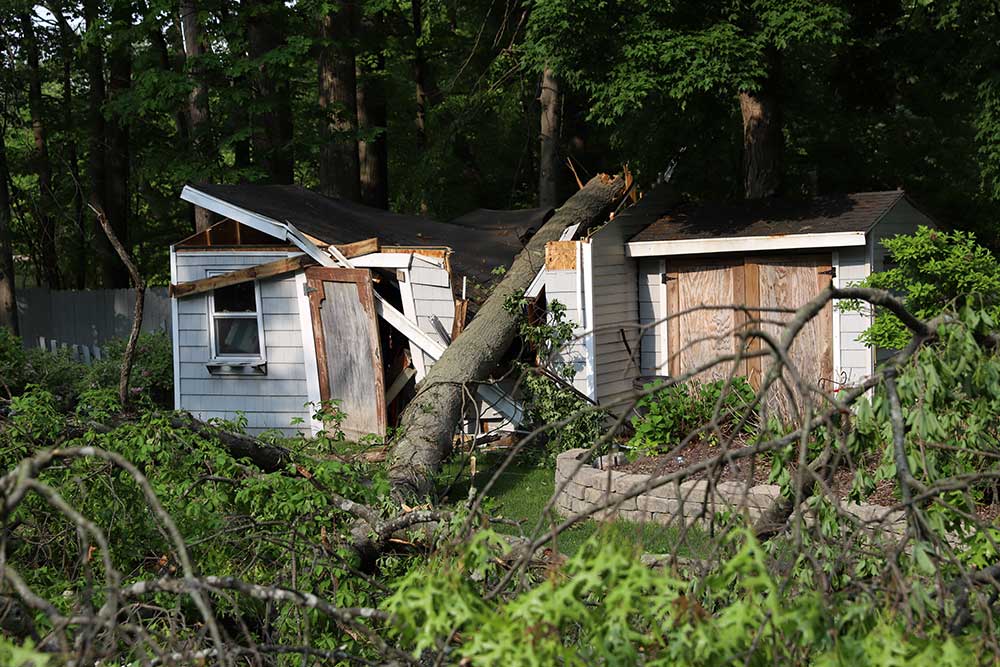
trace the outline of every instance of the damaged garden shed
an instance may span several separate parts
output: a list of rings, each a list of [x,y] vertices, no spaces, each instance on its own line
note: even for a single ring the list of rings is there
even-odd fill
[[[184,187],[182,199],[215,214],[216,224],[171,246],[171,295],[173,299],[175,406],[202,419],[245,417],[250,432],[268,430],[317,432],[323,425],[313,420],[309,405],[336,399],[345,414],[341,427],[347,436],[384,435],[415,386],[476,309],[475,299],[496,268],[509,266],[530,235],[551,215],[551,210],[475,211],[448,224],[389,212],[329,197],[295,186],[265,185],[200,185]],[[490,427],[521,422],[521,408],[499,387],[487,384],[479,386],[477,414]]]

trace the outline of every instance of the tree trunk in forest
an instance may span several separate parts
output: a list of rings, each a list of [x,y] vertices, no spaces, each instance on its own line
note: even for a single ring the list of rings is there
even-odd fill
[[[558,239],[565,228],[578,222],[584,226],[604,220],[623,195],[624,183],[620,177],[611,178],[603,175],[591,179],[584,188],[575,193],[530,240],[464,332],[450,344],[419,386],[417,395],[404,410],[400,420],[400,437],[393,445],[389,474],[394,493],[406,498],[426,497],[432,489],[433,478],[451,447],[453,435],[461,417],[465,385],[485,380],[500,360],[514,339],[519,318],[505,309],[505,302],[513,295],[523,293],[544,263],[545,243]]]
[[[66,157],[74,187],[73,201],[74,218],[73,279],[72,284],[74,289],[81,290],[86,287],[88,252],[88,243],[84,219],[84,194],[80,175],[78,151],[75,135],[71,132],[67,132],[66,147]],[[60,36],[60,53],[62,60],[62,81],[63,125],[67,129],[74,127],[75,122],[73,109],[72,74],[74,67],[76,34],[68,22],[59,2],[52,2],[48,6],[56,19]]]
[[[776,92],[780,68],[780,55],[773,53],[768,56],[769,76],[756,91],[740,91],[739,96],[743,130],[743,172],[744,192],[746,199],[757,199],[773,196],[780,192],[783,179],[783,158],[784,144],[782,110]]]
[[[202,159],[211,159],[215,149],[210,136],[208,87],[204,70],[203,61],[207,50],[201,25],[198,15],[198,0],[180,0],[179,7],[183,37],[183,46],[187,70],[195,83],[188,97],[187,114],[187,123],[190,135],[191,146]],[[192,205],[195,231],[205,231],[211,224],[210,211]]]
[[[375,55],[375,65],[368,69],[359,63],[357,78],[357,121],[362,138],[358,142],[360,195],[363,204],[388,210],[388,193],[387,106],[384,82],[385,72],[385,59],[382,48],[386,27],[383,15],[379,14],[372,19],[364,21],[361,27],[361,38],[371,42],[370,49]]]
[[[35,213],[39,229],[40,259],[42,263],[42,270],[47,286],[53,289],[60,287],[60,281],[56,243],[55,206],[52,192],[52,172],[47,143],[47,135],[43,112],[42,84],[37,41],[30,13],[25,11],[20,17],[28,66],[29,78],[28,95],[34,145],[32,160],[38,178],[39,196]]]
[[[11,225],[11,210],[10,193],[8,185],[10,178],[7,165],[5,138],[5,133],[0,133],[0,327],[6,328],[16,335],[19,334],[17,309],[15,295],[15,279],[12,246]],[[6,130],[4,126],[0,130]]]
[[[320,188],[324,194],[335,195],[351,201],[361,201],[358,142],[357,138],[358,114],[355,45],[357,18],[354,0],[338,0],[320,19],[321,46],[318,59],[319,93],[319,105],[323,114],[320,127],[321,140],[319,172]]]
[[[265,104],[265,110],[261,112],[253,136],[253,152],[255,162],[265,170],[267,183],[290,184],[294,182],[293,122],[291,102],[291,92],[288,77],[274,71],[277,66],[263,61],[269,54],[283,46],[285,30],[285,9],[283,4],[275,2],[250,5],[252,12],[247,21],[250,56],[257,64],[256,86],[259,100]]]
[[[358,89],[358,122],[364,138],[358,141],[360,194],[363,204],[388,210],[388,161],[387,138],[387,107],[381,73],[382,67],[377,73],[361,70]]]
[[[85,0],[83,4],[86,29],[88,38],[83,40],[86,65],[89,83],[88,104],[88,130],[89,138],[87,168],[89,187],[89,204],[106,211],[107,191],[107,163],[106,138],[107,130],[103,110],[106,95],[102,43],[99,31],[100,19],[99,10],[100,4],[98,0]],[[94,224],[93,244],[97,257],[102,268],[115,262],[114,251],[96,220]]]
[[[550,68],[545,68],[542,75],[539,99],[541,110],[539,168],[539,206],[549,208],[558,206],[559,202],[558,186],[559,160],[558,141],[560,133],[560,97],[558,80]]]
[[[127,246],[129,237],[130,191],[130,133],[127,120],[120,114],[114,114],[107,127],[107,180],[105,205],[104,210],[117,238]],[[111,31],[117,37],[109,54],[109,101],[113,103],[123,96],[127,95],[131,86],[132,64],[132,45],[129,35],[132,27],[133,7],[131,2],[120,1],[112,4]],[[121,288],[129,286],[129,274],[112,248],[103,258],[102,274],[105,287]]]
[[[419,150],[423,150],[427,144],[426,114],[430,103],[430,90],[428,65],[421,42],[423,33],[423,0],[411,0],[411,12],[414,43],[413,48],[413,72],[415,88],[416,113],[415,120],[417,146]]]

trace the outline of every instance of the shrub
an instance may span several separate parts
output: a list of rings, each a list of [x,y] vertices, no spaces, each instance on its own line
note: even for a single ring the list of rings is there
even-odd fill
[[[1000,320],[1000,263],[990,251],[977,243],[974,234],[960,231],[946,232],[921,226],[914,235],[902,235],[881,241],[895,265],[887,270],[872,274],[859,285],[889,290],[904,298],[908,310],[920,319],[927,320],[945,311],[961,307],[969,298],[976,307],[986,310],[995,320]],[[881,348],[900,349],[910,340],[911,335],[901,321],[887,309],[876,309],[873,325],[862,335],[865,342]]]
[[[754,399],[754,391],[744,377],[736,377],[728,384],[724,380],[702,383],[680,383],[649,393],[640,400],[637,406],[640,415],[632,418],[632,422],[635,432],[629,444],[638,453],[654,455],[680,443],[684,437],[712,421],[717,409],[721,428],[734,428],[743,410]],[[647,390],[655,389],[655,383],[646,385]]]
[[[173,381],[172,348],[170,338],[165,333],[146,333],[140,335],[137,345],[134,365],[131,378],[130,389],[135,398],[148,400],[160,407],[173,408]],[[123,339],[117,339],[108,343],[104,357],[87,368],[81,389],[106,389],[117,388],[122,360],[127,342]]]

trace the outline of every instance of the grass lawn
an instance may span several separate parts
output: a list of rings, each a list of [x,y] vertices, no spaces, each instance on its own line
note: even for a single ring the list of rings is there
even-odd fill
[[[527,533],[534,531],[544,506],[554,492],[554,469],[550,466],[538,465],[532,462],[513,461],[501,475],[490,491],[484,504],[491,516],[515,520],[521,523],[520,532]],[[573,555],[587,539],[599,532],[601,539],[635,547],[645,553],[670,553],[677,541],[678,529],[654,524],[638,524],[622,521],[608,522],[584,521],[561,533],[557,539],[558,550],[567,555]],[[468,469],[459,471],[461,462],[453,462],[445,470],[444,480],[453,482],[448,494],[450,500],[460,502],[468,498],[470,483]],[[710,547],[708,536],[695,528],[687,532],[684,543],[678,550],[680,556],[696,557],[707,552]],[[474,482],[477,489],[483,489],[503,460],[504,454],[488,454],[477,458],[477,474]],[[563,517],[557,515],[546,518],[545,529],[561,522]],[[497,524],[498,532],[519,534],[518,528]]]

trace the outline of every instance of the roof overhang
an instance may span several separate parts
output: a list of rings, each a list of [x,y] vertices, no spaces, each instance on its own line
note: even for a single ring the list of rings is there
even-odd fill
[[[626,243],[626,256],[635,257],[668,256],[756,252],[767,251],[834,248],[861,246],[866,245],[866,232],[861,231],[803,234],[794,234],[767,236],[727,237],[707,239],[691,239],[648,241],[632,241]]]

